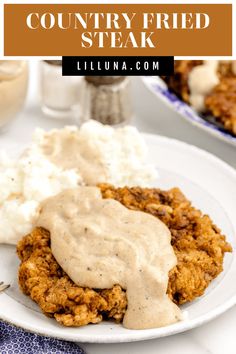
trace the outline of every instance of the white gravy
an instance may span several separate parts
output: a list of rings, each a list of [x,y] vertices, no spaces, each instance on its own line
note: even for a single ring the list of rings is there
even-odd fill
[[[199,65],[193,68],[189,75],[188,81],[188,85],[190,90],[190,95],[189,100],[191,105],[199,112],[203,112],[205,109],[205,98],[219,82],[219,78],[217,73],[219,61],[215,60],[207,60],[201,65]]]
[[[0,126],[6,123],[14,117],[19,111],[21,109],[25,99],[28,81],[28,69],[27,65],[25,61],[9,60],[0,60]]]
[[[157,218],[144,212],[129,210],[117,201],[110,199],[103,199],[100,190],[95,187],[80,187],[64,191],[56,196],[50,198],[42,203],[39,219],[37,225],[49,230],[51,234],[51,246],[53,254],[60,265],[72,280],[80,286],[100,289],[109,288],[116,284],[120,284],[126,291],[128,302],[128,307],[124,317],[123,323],[126,328],[139,329],[160,327],[176,322],[182,318],[180,309],[171,301],[166,293],[168,282],[168,273],[176,265],[177,260],[170,242],[171,238],[169,229]]]
[[[69,132],[63,129],[52,133],[47,137],[46,136],[45,141],[42,147],[43,152],[48,159],[53,163],[58,166],[64,169],[73,169],[78,166],[79,171],[86,185],[95,185],[100,182],[103,182],[107,180],[107,172],[104,165],[102,164],[100,156],[100,152],[95,150],[93,145],[93,141],[90,142],[86,140],[86,144],[83,139],[85,138],[72,131]]]

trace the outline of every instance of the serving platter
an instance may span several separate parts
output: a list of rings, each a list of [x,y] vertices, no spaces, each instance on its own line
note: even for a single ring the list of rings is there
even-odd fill
[[[64,328],[54,320],[44,316],[36,304],[20,292],[17,281],[17,269],[19,262],[17,258],[14,246],[0,245],[0,280],[11,284],[10,288],[0,295],[0,319],[32,332],[47,336],[78,342],[105,343],[127,342],[145,340],[171,335],[182,332],[201,325],[217,317],[236,303],[236,265],[235,250],[230,254],[226,254],[224,262],[224,271],[211,284],[203,296],[191,303],[187,304],[182,307],[186,312],[188,316],[185,320],[166,327],[144,330],[127,330],[120,324],[108,321],[79,328]],[[165,189],[178,185],[195,206],[211,216],[214,221],[222,230],[233,247],[236,243],[236,224],[235,211],[236,189],[236,171],[224,162],[210,154],[195,147],[179,141],[155,135],[144,134],[149,150],[149,160],[154,163],[159,172],[159,177],[153,185]]]
[[[232,145],[236,146],[236,136],[225,130],[223,126],[216,121],[213,117],[207,116],[202,115],[196,112],[191,106],[184,102],[168,89],[167,85],[165,83],[160,77],[146,76],[142,77],[144,83],[148,88],[154,95],[191,124],[201,129],[214,136],[218,139],[222,140]]]

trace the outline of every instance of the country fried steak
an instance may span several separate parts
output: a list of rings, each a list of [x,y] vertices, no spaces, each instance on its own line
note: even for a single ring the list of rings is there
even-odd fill
[[[225,129],[236,135],[236,77],[232,70],[231,62],[223,61],[219,63],[218,73],[220,81],[218,85],[206,97],[205,102],[206,110],[207,108],[206,114],[212,115],[216,120],[223,125]],[[203,63],[203,60],[176,60],[174,68],[174,75],[170,76],[162,77],[167,84],[168,88],[172,91],[179,97],[186,102],[189,103],[190,90],[189,89],[188,82],[189,74],[194,67]]]
[[[224,127],[228,130],[232,132],[236,135],[236,77],[229,77],[231,78],[225,77],[220,82],[214,89],[206,98],[205,102],[207,110],[213,114],[213,115],[219,122],[223,123]]]
[[[225,252],[231,252],[231,246],[226,242],[225,238],[207,215],[203,215],[199,210],[195,209],[178,188],[174,188],[167,191],[163,191],[159,189],[129,188],[115,188],[110,185],[104,184],[99,186],[102,193],[103,198],[111,198],[117,200],[129,209],[142,211],[154,215],[163,221],[169,227],[172,237],[172,245],[178,260],[178,265],[169,272],[168,296],[178,305],[191,301],[202,295],[209,284],[223,269],[223,258]],[[66,326],[81,326],[90,323],[99,323],[102,319],[111,318],[121,322],[126,310],[127,302],[125,291],[117,284],[111,289],[102,290],[79,287],[69,278],[56,261],[52,254],[50,246],[50,232],[41,228],[36,228],[18,243],[17,252],[21,262],[19,270],[19,283],[22,291],[36,302],[47,316],[53,317],[60,323]]]

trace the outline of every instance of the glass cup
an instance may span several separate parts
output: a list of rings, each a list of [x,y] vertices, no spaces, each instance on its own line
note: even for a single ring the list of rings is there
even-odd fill
[[[49,60],[47,61],[42,61],[40,64],[40,80],[41,102],[42,110],[47,116],[58,119],[71,119],[75,118],[78,114],[79,106],[79,97],[80,93],[81,77],[71,76],[62,76],[62,62],[59,60]]]

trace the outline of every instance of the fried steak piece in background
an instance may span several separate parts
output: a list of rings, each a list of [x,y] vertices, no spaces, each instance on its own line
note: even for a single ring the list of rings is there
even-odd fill
[[[228,130],[232,132],[236,135],[236,76],[234,77],[228,77],[222,78],[219,84],[214,88],[213,92],[209,94],[206,98],[205,102],[207,110],[212,113],[212,114],[219,122],[223,123],[224,127]]]
[[[222,61],[219,65],[218,71],[220,82],[206,98],[205,100],[206,110],[206,115],[212,115],[219,122],[223,125],[225,129],[236,135],[236,75],[233,73],[231,64],[227,61]],[[180,98],[187,103],[189,103],[189,95],[190,93],[188,83],[189,74],[194,67],[203,63],[203,60],[175,60],[175,71],[174,76],[162,77],[169,89],[175,93]]]
[[[199,210],[195,209],[178,188],[174,188],[168,191],[163,191],[159,189],[131,188],[115,188],[110,185],[104,184],[99,186],[104,198],[111,198],[117,200],[129,209],[144,211],[161,219],[170,229],[172,237],[172,245],[178,260],[177,266],[170,271],[169,277],[168,294],[175,303],[180,304],[193,300],[197,297],[202,295],[209,284],[223,269],[223,258],[225,252],[231,252],[231,246],[226,242],[225,238],[207,215],[203,215]],[[23,292],[31,297],[40,307],[45,314],[56,319],[60,323],[66,326],[79,326],[91,323],[97,323],[106,318],[112,318],[118,321],[122,321],[127,305],[126,292],[117,284],[111,289],[104,290],[83,288],[73,283],[58,264],[52,254],[50,246],[50,233],[42,228],[36,228],[32,233],[26,236],[18,243],[17,250],[21,263],[19,270],[19,283]]]
[[[194,67],[198,65],[200,65],[204,62],[201,60],[175,60],[174,63],[174,75],[168,76],[162,76],[162,78],[166,83],[169,89],[174,92],[177,96],[186,102],[189,103],[189,95],[190,93],[188,84],[188,80],[189,74]]]

